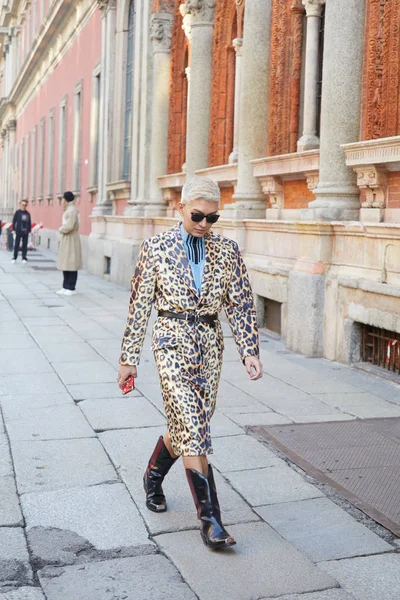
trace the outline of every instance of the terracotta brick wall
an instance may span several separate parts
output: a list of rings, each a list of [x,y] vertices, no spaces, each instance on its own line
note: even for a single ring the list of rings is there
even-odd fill
[[[227,204],[231,204],[235,201],[231,198],[234,192],[234,188],[232,187],[227,187],[225,188],[221,188],[221,204],[220,208],[223,209]]]
[[[172,31],[171,48],[171,64],[170,87],[169,110],[168,147],[168,173],[172,173],[181,172],[183,163],[185,162],[186,140],[187,96],[187,81],[185,73],[185,69],[188,65],[189,59],[189,52],[187,40],[182,27],[182,20],[179,9],[182,0],[176,0],[174,22]]]
[[[284,209],[293,209],[308,208],[308,203],[316,199],[314,195],[308,188],[306,180],[295,180],[291,181],[285,181],[283,185],[284,191]]]
[[[238,36],[237,23],[237,8],[234,0],[221,0],[216,6],[214,30],[212,76],[211,108],[209,146],[209,166],[227,164],[229,155],[233,148],[234,91],[235,87],[235,52],[232,45],[232,40]]]
[[[388,208],[400,208],[400,172],[390,172],[388,182],[388,203],[387,201]]]
[[[173,14],[175,9],[175,0],[152,0],[152,13],[157,13],[161,12]]]
[[[299,135],[299,121],[301,60],[303,36],[303,23],[304,7],[300,0],[273,0],[272,7],[271,69],[270,81],[269,116],[269,145],[268,154],[273,155],[285,154],[297,151],[297,142]]]
[[[400,0],[368,0],[365,33],[365,47],[362,99],[362,112],[361,139],[374,139],[382,137],[387,137],[400,134]]]

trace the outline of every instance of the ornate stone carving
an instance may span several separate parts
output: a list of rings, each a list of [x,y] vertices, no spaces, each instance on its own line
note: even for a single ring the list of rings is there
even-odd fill
[[[388,176],[386,169],[373,165],[367,166],[353,168],[357,174],[357,184],[360,189],[364,191],[365,200],[361,203],[363,208],[385,208],[387,196]]]
[[[270,100],[268,154],[273,155],[286,154],[297,150],[300,95],[301,55],[303,32],[303,21],[304,8],[300,0],[273,0],[272,16],[271,63],[270,74]]]
[[[319,180],[319,172],[305,172],[307,184],[309,190],[313,192],[316,187],[318,186]]]
[[[154,52],[169,51],[171,46],[172,24],[172,16],[166,13],[153,14],[151,21],[151,31],[150,36],[153,43]]]
[[[233,125],[234,117],[236,60],[234,49],[240,52],[240,41],[236,37],[236,42],[232,39],[235,35],[235,23],[237,11],[237,5],[231,0],[220,0],[217,5],[215,15],[212,63],[211,115],[210,116],[209,153],[209,166],[216,166],[228,163],[233,144]]]
[[[400,134],[400,0],[369,0],[366,24],[366,59],[364,63],[364,84],[362,108],[362,126],[364,139],[373,139],[392,136]]]
[[[216,0],[186,0],[185,5],[187,12],[191,15],[192,19],[192,25],[199,22],[212,24],[214,19],[214,13],[216,4]]]
[[[16,131],[16,129],[17,122],[15,119],[11,119],[7,122],[6,126],[8,130],[9,131],[14,132],[12,131]]]
[[[186,4],[181,4],[179,8],[180,13],[182,17],[182,28],[185,34],[186,38],[190,41],[192,36],[192,16],[187,8]]]
[[[307,17],[313,16],[317,17],[321,17],[323,5],[325,4],[325,0],[302,0],[302,2],[306,10],[306,13]]]
[[[115,9],[116,7],[116,0],[97,0],[98,5],[100,10],[102,11],[106,11],[111,9]]]
[[[283,185],[282,181],[280,177],[275,177],[271,176],[260,179],[260,181],[263,193],[267,196],[270,208],[284,208],[284,192]]]

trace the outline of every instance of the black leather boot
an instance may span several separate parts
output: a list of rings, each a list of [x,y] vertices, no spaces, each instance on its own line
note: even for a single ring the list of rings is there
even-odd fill
[[[150,459],[143,479],[144,489],[146,493],[146,505],[148,509],[154,512],[164,512],[168,509],[162,487],[162,482],[177,458],[172,458],[164,442],[161,435]]]
[[[222,525],[219,504],[211,464],[208,467],[208,477],[206,477],[194,469],[186,469],[186,473],[189,484],[197,510],[197,515],[201,523],[200,531],[202,539],[205,545],[212,549],[220,549],[229,547],[237,543],[229,534]]]

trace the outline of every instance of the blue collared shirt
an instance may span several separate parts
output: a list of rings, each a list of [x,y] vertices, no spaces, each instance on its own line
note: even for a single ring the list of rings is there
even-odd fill
[[[191,269],[197,290],[201,294],[201,285],[204,271],[205,259],[205,244],[204,237],[197,238],[188,233],[181,223],[180,230],[186,253]]]

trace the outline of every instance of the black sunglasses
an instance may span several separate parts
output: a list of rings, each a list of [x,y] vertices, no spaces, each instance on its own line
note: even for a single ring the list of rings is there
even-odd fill
[[[213,214],[203,215],[205,214],[198,212],[200,213],[191,213],[191,220],[198,223],[206,219],[207,223],[212,224],[217,222],[221,215],[217,214]]]

